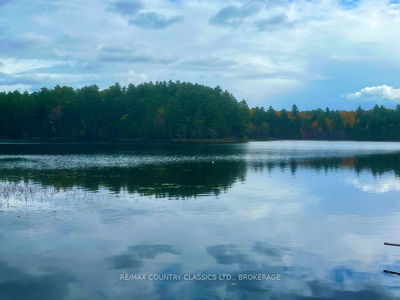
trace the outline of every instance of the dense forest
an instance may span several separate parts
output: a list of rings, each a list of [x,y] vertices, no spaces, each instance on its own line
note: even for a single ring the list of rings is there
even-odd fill
[[[213,88],[197,84],[170,81],[166,82],[146,83],[121,87],[118,83],[101,91],[96,85],[86,86],[79,89],[63,86],[57,86],[52,89],[43,88],[37,92],[0,92],[0,138],[17,139],[28,139],[33,138],[52,139],[56,138],[69,140],[102,141],[124,139],[176,140],[197,139],[330,139],[353,140],[400,140],[400,105],[395,110],[377,106],[370,110],[364,110],[360,107],[355,111],[322,110],[300,111],[295,104],[291,110],[276,111],[271,107],[267,109],[261,107],[249,108],[244,100],[238,101],[233,95],[219,87]]]

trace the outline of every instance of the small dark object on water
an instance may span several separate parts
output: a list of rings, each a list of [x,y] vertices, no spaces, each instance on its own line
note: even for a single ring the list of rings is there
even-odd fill
[[[400,277],[400,273],[398,272],[386,270],[382,271],[385,273],[396,275],[399,275]]]
[[[390,243],[384,242],[384,245],[393,246],[400,246],[400,244]]]
[[[386,270],[383,270],[383,272],[389,274],[396,275],[400,276],[400,273],[398,272]],[[400,246],[400,244],[390,243],[384,242],[384,245],[393,246]]]

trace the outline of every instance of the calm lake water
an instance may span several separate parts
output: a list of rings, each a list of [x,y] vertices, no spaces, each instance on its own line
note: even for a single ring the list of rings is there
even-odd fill
[[[99,144],[0,144],[0,299],[46,300],[65,299],[370,299],[399,299],[400,276],[384,274],[384,269],[400,272],[400,247],[383,246],[384,242],[400,243],[400,143],[276,141],[236,144],[147,144],[121,145]],[[239,280],[243,275],[278,275],[280,280]],[[120,274],[148,276],[143,280],[122,280]],[[182,279],[156,280],[155,276],[181,274]],[[218,276],[217,280],[202,280],[205,276]]]

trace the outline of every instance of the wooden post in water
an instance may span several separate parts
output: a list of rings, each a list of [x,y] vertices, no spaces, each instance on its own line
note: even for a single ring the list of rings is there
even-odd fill
[[[400,244],[390,243],[384,242],[384,245],[393,246],[400,246]]]
[[[400,272],[398,272],[387,270],[383,270],[383,272],[389,274],[396,275],[400,276]],[[390,243],[384,242],[384,245],[391,246],[399,246],[400,248],[400,244]]]
[[[400,273],[398,272],[386,270],[382,271],[385,273],[386,273],[400,276]]]

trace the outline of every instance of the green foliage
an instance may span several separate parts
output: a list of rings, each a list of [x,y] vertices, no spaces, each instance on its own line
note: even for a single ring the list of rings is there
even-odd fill
[[[14,91],[0,94],[0,138],[57,138],[89,141],[100,140],[133,139],[207,139],[234,138],[267,139],[332,139],[365,140],[400,140],[400,105],[395,109],[388,109],[377,105],[371,110],[364,110],[360,107],[355,111],[321,110],[301,111],[294,104],[290,111],[285,110],[277,111],[270,107],[267,111],[262,107],[249,108],[244,100],[239,102],[233,95],[219,87],[213,88],[197,84],[171,81],[167,82],[152,82],[121,87],[118,83],[101,91],[97,85],[87,86],[79,89],[57,86],[52,89],[43,88],[39,91],[31,93]]]
[[[75,90],[69,87],[63,87],[57,86],[53,89],[43,89],[38,92],[30,93],[21,93],[17,91],[10,93],[0,93],[0,137],[7,138],[60,138],[84,140],[147,139],[185,139],[208,138],[241,138],[246,137],[248,108],[245,102],[238,102],[232,95],[218,87],[213,89],[202,85],[169,81],[167,82],[146,83],[135,86],[121,87],[118,83],[104,90],[100,91],[96,85],[88,86]]]

